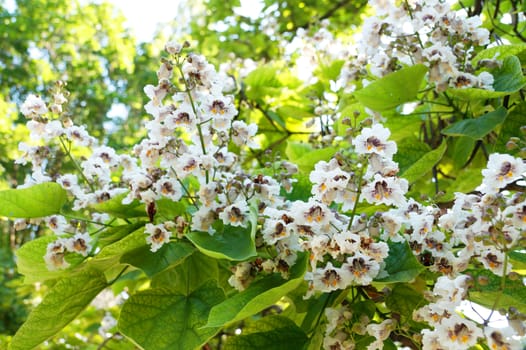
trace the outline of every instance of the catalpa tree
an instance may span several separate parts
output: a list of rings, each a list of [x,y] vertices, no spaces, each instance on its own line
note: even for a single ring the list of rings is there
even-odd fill
[[[47,286],[46,293],[10,342],[11,350],[53,345],[57,335],[101,309],[98,320],[84,327],[75,337],[58,339],[72,347],[91,348],[196,349],[523,349],[526,329],[526,289],[524,285],[526,209],[525,152],[526,104],[524,100],[526,44],[492,40],[479,15],[439,0],[427,1],[370,1],[371,13],[349,44],[336,38],[327,21],[312,29],[300,28],[283,49],[286,61],[258,65],[238,58],[216,68],[188,42],[167,42],[155,81],[144,87],[148,120],[144,125],[146,137],[120,152],[92,136],[68,114],[69,94],[66,84],[58,81],[46,96],[29,95],[19,109],[26,118],[30,139],[18,145],[21,155],[15,162],[32,167],[23,185],[0,193],[0,214],[12,218],[17,231],[31,228],[43,234],[17,249],[17,265],[26,282]],[[497,328],[494,319],[505,320]]]

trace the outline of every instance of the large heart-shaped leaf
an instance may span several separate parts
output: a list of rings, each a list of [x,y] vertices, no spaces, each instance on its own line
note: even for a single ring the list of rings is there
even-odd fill
[[[58,184],[54,183],[44,183],[21,189],[13,189],[0,191],[0,216],[4,216],[12,218],[35,218],[47,216],[60,213],[61,208],[65,203],[67,199],[66,191]]]
[[[206,322],[210,308],[225,299],[224,292],[211,281],[189,295],[184,295],[165,288],[151,289],[140,292],[130,297],[122,307],[118,326],[122,334],[129,338],[146,350],[186,350],[197,349],[217,333],[218,328],[202,328]]]

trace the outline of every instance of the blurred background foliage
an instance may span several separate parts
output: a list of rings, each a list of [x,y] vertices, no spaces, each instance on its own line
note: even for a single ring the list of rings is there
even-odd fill
[[[103,1],[37,0],[15,0],[13,6],[7,6],[7,1],[0,0],[0,189],[13,187],[23,182],[27,168],[13,163],[18,153],[18,143],[29,136],[23,127],[25,120],[16,108],[30,92],[45,95],[57,80],[65,81],[70,92],[69,115],[77,125],[85,124],[91,134],[118,150],[127,149],[145,134],[141,123],[148,118],[143,109],[146,99],[142,87],[156,82],[160,53],[167,40],[188,40],[217,67],[228,62],[232,65],[227,71],[235,78],[238,99],[237,104],[242,118],[258,122],[260,130],[265,132],[264,138],[259,140],[263,146],[287,154],[286,141],[292,138],[306,140],[313,129],[305,129],[305,121],[313,118],[315,108],[326,99],[323,92],[330,91],[330,80],[336,80],[345,60],[320,57],[321,68],[311,73],[318,81],[312,84],[305,84],[289,71],[296,57],[285,52],[285,44],[292,41],[299,30],[312,35],[322,27],[323,20],[328,20],[327,29],[343,43],[348,42],[362,21],[370,12],[366,0],[273,0],[253,1],[252,5],[260,8],[258,16],[249,16],[239,11],[240,1],[208,0],[180,2],[191,15],[191,22],[183,28],[176,12],[172,22],[162,24],[154,38],[148,42],[138,42],[126,26],[123,14],[110,3]],[[33,302],[46,291],[46,286],[26,286],[16,272],[13,252],[16,247],[42,233],[35,231],[15,233],[8,221],[0,220],[0,349],[24,320]],[[526,23],[519,20],[518,13],[526,11],[526,2],[519,0],[464,0],[461,4],[469,14],[483,14],[485,28],[490,30],[495,40],[505,39],[512,43],[526,42]],[[96,333],[105,312],[90,307],[82,318],[83,324],[73,323],[43,348],[67,348],[66,344],[81,349],[134,349],[133,345],[117,337],[106,340]],[[426,122],[415,118],[411,127],[400,122],[387,124],[402,135],[417,135]],[[260,68],[247,75],[238,70],[250,59]],[[439,147],[436,141],[429,149]],[[356,107],[349,105],[348,112]]]

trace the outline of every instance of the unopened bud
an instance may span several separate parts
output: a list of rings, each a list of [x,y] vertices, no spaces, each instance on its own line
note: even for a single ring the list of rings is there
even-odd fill
[[[373,123],[373,119],[371,118],[367,118],[365,119],[361,122],[361,124],[362,126],[367,127],[372,125]]]
[[[516,143],[511,140],[506,143],[506,147],[508,150],[512,150],[517,148],[519,146]]]
[[[486,276],[480,275],[482,276],[478,276],[477,279],[478,284],[482,286],[485,286],[489,284],[489,278]]]
[[[520,130],[523,135],[526,135],[526,125],[524,125],[520,127]]]
[[[519,280],[521,276],[516,272],[514,271],[510,271],[512,272],[508,273],[508,278],[513,281]]]

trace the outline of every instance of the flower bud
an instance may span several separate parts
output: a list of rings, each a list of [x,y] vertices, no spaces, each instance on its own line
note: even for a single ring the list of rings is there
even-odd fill
[[[477,277],[477,281],[479,285],[484,286],[485,286],[489,284],[489,278],[487,276],[481,275]]]

